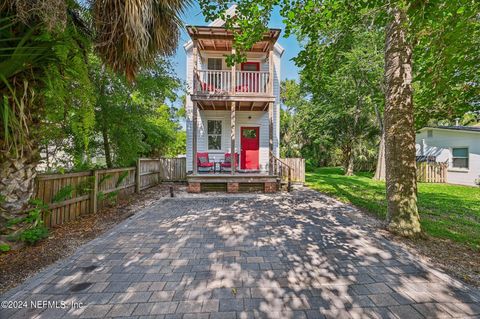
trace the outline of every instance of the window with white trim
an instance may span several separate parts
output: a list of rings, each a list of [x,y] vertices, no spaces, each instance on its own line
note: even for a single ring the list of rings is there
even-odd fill
[[[452,148],[452,168],[468,169],[469,167],[469,152],[468,148],[464,147],[462,148]]]
[[[222,128],[222,121],[220,120],[208,120],[207,123],[207,132],[208,146],[208,150],[221,150]]]
[[[222,70],[222,58],[208,58],[207,61],[207,69],[210,70]]]

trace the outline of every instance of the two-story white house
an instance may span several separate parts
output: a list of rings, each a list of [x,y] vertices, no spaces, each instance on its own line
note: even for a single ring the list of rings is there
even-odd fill
[[[280,122],[280,61],[284,50],[277,42],[281,29],[269,29],[260,42],[256,43],[246,55],[246,62],[227,67],[226,56],[233,53],[233,33],[224,27],[224,21],[217,20],[207,26],[187,26],[187,31],[192,40],[184,45],[187,59],[186,76],[189,91],[186,102],[187,164],[189,191],[198,193],[204,185],[214,186],[232,192],[247,187],[257,186],[268,192],[275,191],[276,173],[276,161],[279,155]],[[234,15],[235,7],[228,10]]]

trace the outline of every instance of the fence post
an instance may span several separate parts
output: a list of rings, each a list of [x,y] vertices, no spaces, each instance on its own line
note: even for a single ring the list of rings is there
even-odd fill
[[[92,172],[93,178],[93,186],[91,194],[91,213],[95,214],[97,213],[98,203],[98,172],[97,170],[93,170]]]
[[[137,159],[136,171],[135,186],[135,191],[136,193],[140,193],[140,177],[141,179],[140,170],[140,166],[141,160],[139,159],[141,158]]]
[[[291,167],[288,167],[288,178],[287,191],[290,192],[291,192]]]
[[[159,185],[162,181],[161,175],[163,174],[161,174],[162,170],[162,160],[160,156],[158,160],[159,161],[158,168],[158,183]]]

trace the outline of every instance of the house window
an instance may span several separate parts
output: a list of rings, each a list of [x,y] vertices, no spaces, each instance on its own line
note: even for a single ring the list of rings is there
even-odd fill
[[[221,150],[222,127],[222,121],[220,120],[208,120],[207,122],[208,150]]]
[[[427,130],[427,137],[430,137],[428,138],[433,137],[433,130]]]
[[[207,66],[208,70],[222,70],[222,58],[208,58],[207,62]]]
[[[468,148],[452,148],[452,167],[455,168],[468,169],[469,165],[469,152]]]

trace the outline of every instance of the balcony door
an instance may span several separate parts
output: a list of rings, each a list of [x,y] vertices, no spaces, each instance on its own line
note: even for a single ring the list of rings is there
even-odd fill
[[[211,72],[207,73],[207,78],[205,82],[207,83],[207,90],[210,91],[214,91],[218,89],[221,89],[221,73],[219,72]],[[222,58],[208,58],[207,61],[207,69],[210,71],[221,71],[222,69]]]
[[[241,72],[241,92],[253,92],[258,93],[259,91],[258,85],[259,81],[259,73],[257,73],[260,69],[260,62],[246,62],[241,64],[241,70],[244,72]]]

